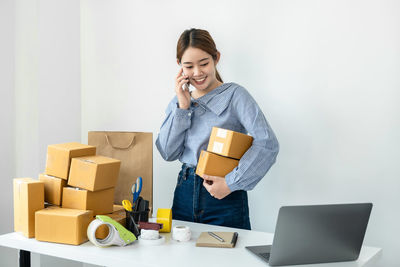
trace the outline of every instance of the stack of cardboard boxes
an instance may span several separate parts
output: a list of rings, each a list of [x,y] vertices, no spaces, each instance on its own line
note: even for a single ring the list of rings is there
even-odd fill
[[[114,188],[117,182],[121,162],[118,160],[96,155],[96,147],[73,142],[48,146],[45,173],[39,175],[39,181],[31,178],[20,178],[14,179],[14,219],[15,231],[21,232],[28,237],[35,237],[37,240],[78,245],[87,241],[87,227],[96,214],[106,214],[123,223],[125,214],[122,206],[114,205]],[[98,238],[106,238],[108,227],[98,229]],[[49,203],[50,207],[44,208],[44,202]]]
[[[196,170],[196,174],[202,177],[204,174],[223,177],[229,173],[239,164],[239,160],[250,147],[251,147],[253,139],[251,136],[241,133],[216,127],[213,127],[208,144],[207,151],[201,151],[201,152]]]

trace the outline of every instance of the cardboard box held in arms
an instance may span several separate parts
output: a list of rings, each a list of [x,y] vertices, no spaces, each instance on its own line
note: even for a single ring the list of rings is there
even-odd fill
[[[229,130],[216,127],[213,127],[210,137],[209,144],[208,143],[207,151],[215,153],[219,155],[236,159],[240,159],[243,155],[251,146],[253,141],[253,137],[249,136],[249,135]]]
[[[238,166],[239,160],[234,159],[225,157],[203,150],[200,155],[200,156],[196,170],[196,174],[201,177],[205,174],[215,176],[225,177],[229,173],[237,166]]]
[[[240,159],[251,146],[253,141],[253,137],[242,133],[216,127],[213,127],[211,133],[208,146],[206,151],[201,151],[196,170],[196,174],[202,177],[205,174],[215,176],[225,177],[229,173],[236,167],[238,166]]]

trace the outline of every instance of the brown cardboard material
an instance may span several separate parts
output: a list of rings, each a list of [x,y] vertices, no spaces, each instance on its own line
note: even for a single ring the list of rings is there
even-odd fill
[[[50,204],[53,204],[59,206],[61,205],[62,196],[62,192],[63,188],[67,185],[67,181],[63,179],[57,177],[51,176],[44,174],[39,174],[39,180],[43,182],[44,183],[45,201]]]
[[[88,156],[86,157],[81,157],[73,158],[71,162],[71,166],[70,173],[68,181],[68,185],[85,189],[92,191],[97,191],[109,188],[116,186],[120,168],[121,162],[120,160],[102,156]]]
[[[112,213],[113,211],[114,188],[111,188],[94,192],[83,189],[76,188],[70,187],[64,187],[63,192],[62,207],[67,208],[85,210],[92,210],[94,216],[100,214],[105,214]]]
[[[44,183],[34,179],[30,178],[14,178],[13,181],[14,215],[14,231],[18,232],[22,232],[24,236],[30,238],[35,236],[35,212],[39,210],[44,209]]]
[[[74,245],[78,245],[88,240],[87,235],[87,229],[89,224],[93,219],[93,212],[86,210],[69,209],[56,207],[52,207],[35,212],[35,238],[40,241],[44,241]]]
[[[240,159],[243,155],[252,145],[253,137],[242,133],[237,132],[216,127],[213,127],[210,137],[209,143],[207,149],[207,151],[215,153],[223,156],[232,158],[236,159]]]
[[[54,205],[50,203],[45,202],[44,204],[44,208],[52,207],[56,206],[59,207],[56,205]]]
[[[113,213],[118,212],[119,212],[123,211],[125,214],[125,210],[123,206],[122,205],[118,205],[114,204],[113,207]]]
[[[118,211],[110,214],[106,214],[106,215],[119,223],[123,226],[125,227],[126,225],[126,213],[124,212]],[[108,226],[103,224],[104,225],[100,225],[96,230],[95,236],[99,239],[104,239],[108,236],[109,232]]]
[[[234,159],[225,157],[203,150],[200,155],[200,156],[196,170],[196,174],[201,177],[205,174],[213,176],[217,176],[224,177],[234,169],[239,164],[239,160]]]
[[[96,154],[96,147],[78,143],[76,142],[67,143],[50,145],[49,145],[47,149],[47,156],[45,174],[53,176],[67,180],[70,166],[71,158],[76,157],[88,156]]]

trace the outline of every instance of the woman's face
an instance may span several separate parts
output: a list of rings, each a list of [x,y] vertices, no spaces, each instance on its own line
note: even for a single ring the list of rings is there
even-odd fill
[[[212,56],[206,52],[202,50],[197,48],[190,47],[185,50],[182,56],[181,62],[184,74],[189,77],[190,84],[194,86],[198,90],[205,92],[209,92],[218,86],[220,82],[216,78],[216,70],[215,66],[217,62],[213,60]]]

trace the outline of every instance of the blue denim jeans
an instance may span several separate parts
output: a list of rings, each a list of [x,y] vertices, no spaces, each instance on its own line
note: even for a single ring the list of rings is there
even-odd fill
[[[195,168],[189,167],[184,163],[179,174],[177,184],[175,189],[172,209],[173,219],[201,223],[224,226],[251,230],[249,215],[247,192],[242,190],[232,192],[231,194],[220,200],[212,197],[203,185],[203,179],[195,174]]]

